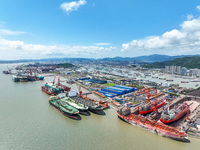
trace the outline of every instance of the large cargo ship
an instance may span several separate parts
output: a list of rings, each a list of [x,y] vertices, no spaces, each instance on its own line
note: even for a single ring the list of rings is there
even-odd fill
[[[185,103],[181,103],[183,104],[180,104],[173,108],[169,109],[169,107],[162,112],[161,116],[160,121],[166,124],[168,124],[178,120],[184,116],[189,110],[189,108],[187,104]]]
[[[103,109],[103,107],[101,105],[97,104],[94,102],[92,102],[81,97],[75,96],[73,97],[71,97],[75,102],[80,103],[88,107],[88,110],[93,111],[102,111]]]
[[[49,95],[56,95],[57,93],[58,92],[54,89],[47,86],[41,86],[41,90]]]
[[[128,109],[120,108],[117,112],[118,117],[123,120],[133,125],[141,128],[156,134],[165,137],[170,138],[176,140],[185,142],[189,142],[187,135],[184,131],[181,131],[172,127],[166,125],[155,121],[150,120],[146,118],[141,115],[137,115],[133,114],[130,113],[130,109]]]
[[[58,109],[65,114],[70,115],[78,115],[79,113],[79,111],[75,108],[66,103],[66,102],[60,100],[60,98],[59,100],[57,96],[53,96],[49,97],[49,103],[54,106],[54,107]]]
[[[90,101],[94,103],[98,103],[99,105],[103,107],[104,110],[109,108],[111,106],[109,106],[107,101],[102,101],[100,100],[99,102],[86,96],[82,96],[82,98],[83,98]]]
[[[28,82],[28,78],[26,76],[18,75],[13,75],[12,78],[14,82]]]
[[[62,94],[58,94],[58,96],[60,100],[65,102],[73,107],[77,109],[81,112],[87,111],[88,109],[88,107],[80,103],[76,102],[72,99],[70,97],[66,97],[66,93],[60,93]]]
[[[141,103],[141,106],[139,106],[139,113],[142,114],[147,114],[153,111],[154,111],[159,108],[165,104],[165,101],[161,100],[157,100],[153,102],[148,101],[150,102],[147,101],[146,103],[144,102]]]
[[[41,87],[41,90],[46,93],[50,95],[56,95],[65,91],[70,91],[71,89],[71,88],[65,85],[62,85],[60,82],[60,76],[58,79],[58,84],[55,84],[55,76],[53,82],[46,83],[45,85]]]

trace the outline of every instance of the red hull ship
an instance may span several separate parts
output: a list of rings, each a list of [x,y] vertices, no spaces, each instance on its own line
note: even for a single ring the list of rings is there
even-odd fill
[[[187,134],[184,132],[174,128],[158,122],[147,119],[145,117],[133,114],[130,113],[130,109],[122,110],[125,108],[120,108],[118,112],[117,113],[118,117],[123,120],[133,125],[141,128],[154,133],[158,135],[176,140],[185,142],[189,142],[188,137],[187,139]]]
[[[57,94],[55,90],[53,90],[50,88],[46,86],[41,86],[41,90],[49,95],[56,95]]]
[[[72,89],[70,87],[63,85],[60,83],[60,77],[58,77],[58,84],[55,84],[55,76],[53,82],[54,83],[47,83],[43,86],[41,88],[42,91],[50,95],[56,95],[65,91],[69,91]]]
[[[165,101],[161,100],[157,100],[159,101],[153,102],[142,103],[140,107],[139,108],[139,113],[142,114],[147,114],[152,112],[153,111],[154,111],[159,108],[165,104]]]
[[[181,104],[176,106],[176,107],[169,110],[169,108],[164,110],[161,116],[161,117],[160,121],[166,124],[168,124],[176,121],[183,117],[183,116],[189,112],[189,108],[187,104],[185,103]]]
[[[181,81],[181,83],[188,83],[188,81]]]
[[[157,96],[161,95],[162,94],[157,94],[157,89],[148,88],[148,92],[147,95],[148,99],[146,103],[144,102],[142,102],[142,103],[138,108],[140,114],[146,114],[150,113],[154,111],[158,111],[156,110],[165,104],[165,101],[163,100],[157,100]],[[151,91],[154,90],[155,92],[155,94],[154,97],[153,94],[150,94],[150,90]],[[150,95],[151,97],[152,95],[154,99],[153,103],[151,100],[150,102]]]

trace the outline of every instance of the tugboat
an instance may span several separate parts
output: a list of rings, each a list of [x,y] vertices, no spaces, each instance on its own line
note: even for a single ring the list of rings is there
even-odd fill
[[[176,121],[183,117],[188,111],[189,113],[189,107],[186,103],[182,103],[182,104],[176,106],[175,108],[169,109],[169,107],[162,112],[161,116],[160,121],[166,124],[168,124]]]

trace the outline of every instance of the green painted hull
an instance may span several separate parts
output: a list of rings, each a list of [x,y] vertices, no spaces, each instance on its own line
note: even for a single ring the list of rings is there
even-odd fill
[[[66,97],[62,99],[61,100],[67,103],[73,107],[79,110],[80,111],[87,111],[88,109],[88,107],[84,105],[74,101],[74,100],[68,97]]]

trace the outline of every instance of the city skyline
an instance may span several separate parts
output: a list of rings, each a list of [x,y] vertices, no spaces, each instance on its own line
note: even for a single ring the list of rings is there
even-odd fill
[[[197,1],[193,0],[178,1],[166,0],[159,2],[155,0],[151,1],[145,0],[139,1],[109,1],[103,0],[99,1],[95,0],[61,0],[57,1],[51,0],[43,0],[45,1],[33,0],[28,1],[24,0],[15,1],[13,0],[8,1],[2,0],[0,4],[0,60],[32,59],[73,57],[92,58],[114,57],[118,56],[127,57],[133,57],[145,55],[158,54],[168,55],[172,56],[177,55],[200,54],[200,5]]]

